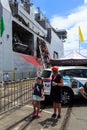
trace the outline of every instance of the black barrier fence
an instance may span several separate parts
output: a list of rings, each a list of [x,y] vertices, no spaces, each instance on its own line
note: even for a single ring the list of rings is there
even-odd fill
[[[0,114],[2,114],[9,111],[14,108],[19,107],[17,106],[21,106],[28,102],[32,100],[32,85],[35,81],[35,78],[31,78],[27,79],[16,81],[0,83]]]

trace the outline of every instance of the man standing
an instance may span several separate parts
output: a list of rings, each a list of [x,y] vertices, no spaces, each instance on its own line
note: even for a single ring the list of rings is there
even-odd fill
[[[4,73],[3,77],[4,85],[4,89],[6,89],[7,84],[9,80],[9,77],[8,73]]]
[[[9,81],[9,77],[8,73],[5,73],[3,76],[3,80],[5,83]]]

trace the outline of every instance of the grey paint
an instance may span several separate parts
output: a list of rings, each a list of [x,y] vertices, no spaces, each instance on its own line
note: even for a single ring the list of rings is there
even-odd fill
[[[2,73],[4,71],[13,71],[15,69],[19,71],[25,70],[27,71],[28,69],[28,71],[32,69],[36,71],[36,68],[22,59],[21,58],[16,52],[13,52],[12,47],[12,21],[14,21],[21,25],[22,26],[34,35],[34,55],[36,55],[37,38],[38,37],[42,38],[40,36],[40,35],[42,36],[46,36],[47,34],[47,30],[46,30],[42,27],[41,27],[39,23],[37,23],[34,19],[35,17],[33,8],[32,5],[30,11],[30,16],[20,5],[18,6],[19,12],[18,10],[19,15],[23,17],[25,20],[25,21],[30,23],[29,26],[30,27],[25,27],[22,23],[12,16],[12,15],[9,4],[8,0],[0,0],[3,8],[3,14],[5,22],[6,29],[5,30],[3,34],[2,39],[0,37],[0,42],[1,40],[2,44],[0,44],[0,72]],[[60,58],[61,56],[62,58],[64,50],[62,41],[61,41],[53,30],[52,29],[51,43],[49,43],[46,41],[45,41],[48,47],[48,49],[50,53],[51,58],[53,58],[53,53],[54,51],[58,52]],[[38,34],[39,31],[39,36]],[[1,5],[0,7],[1,9]]]

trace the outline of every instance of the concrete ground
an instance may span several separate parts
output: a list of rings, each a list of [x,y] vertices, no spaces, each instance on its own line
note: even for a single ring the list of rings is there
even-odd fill
[[[23,107],[18,108],[14,110],[12,110],[4,115],[5,116],[0,116],[0,130],[60,130],[62,124],[67,111],[67,107],[62,107],[62,115],[60,119],[52,119],[51,116],[53,114],[53,110],[52,106],[49,106],[41,110],[41,116],[40,118],[34,117],[36,118],[32,118],[31,114],[33,110],[32,105],[33,104],[26,104],[28,105],[24,105]]]

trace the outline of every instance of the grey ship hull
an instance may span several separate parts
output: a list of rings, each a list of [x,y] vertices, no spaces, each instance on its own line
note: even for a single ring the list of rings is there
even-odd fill
[[[34,12],[33,7],[31,4],[29,7],[29,12],[24,9],[26,8],[24,8],[17,3],[11,2],[10,2],[7,0],[0,0],[0,20],[2,16],[3,16],[5,27],[5,31],[4,29],[2,37],[0,37],[0,71],[1,75],[3,72],[14,72],[14,71],[18,72],[22,72],[27,71],[25,72],[34,71],[36,72],[38,67],[41,67],[38,65],[32,64],[28,59],[26,56],[33,56],[37,58],[37,59],[42,58],[41,55],[39,46],[39,42],[44,43],[46,46],[49,52],[50,57],[51,59],[61,57],[63,56],[64,50],[62,41],[61,41],[56,33],[49,23],[48,24],[46,20],[43,21],[35,19],[35,15],[36,16]],[[31,58],[33,57],[28,57]],[[42,63],[43,64],[44,60]],[[15,38],[16,36],[16,40]],[[25,55],[25,59],[24,57]]]

